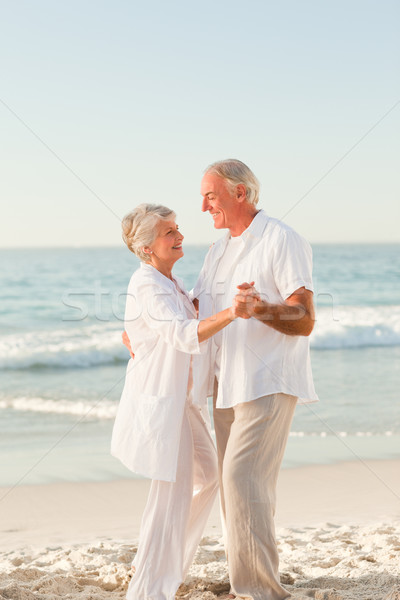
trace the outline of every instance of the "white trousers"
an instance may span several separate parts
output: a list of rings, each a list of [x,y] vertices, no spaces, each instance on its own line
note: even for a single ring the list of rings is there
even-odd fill
[[[214,400],[214,420],[217,443],[220,476],[221,510],[227,554],[229,575],[232,591],[235,595],[255,600],[283,600],[291,596],[281,585],[279,579],[279,564],[274,525],[277,480],[297,400],[294,396],[278,393],[240,404],[230,409],[216,409]]]
[[[149,495],[142,519],[138,550],[134,561],[135,573],[130,583],[127,594],[127,600],[173,600],[178,587],[184,580],[192,561],[214,502],[218,488],[218,474],[216,450],[208,429],[197,407],[187,402],[182,425],[176,482],[152,481]]]

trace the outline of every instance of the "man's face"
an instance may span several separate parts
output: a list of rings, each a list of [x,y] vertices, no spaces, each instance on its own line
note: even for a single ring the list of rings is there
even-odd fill
[[[208,211],[214,220],[214,227],[217,229],[229,228],[235,225],[235,219],[238,208],[238,202],[235,196],[230,190],[225,180],[218,175],[206,173],[203,178],[201,184],[201,194],[203,198],[202,205],[202,212]]]

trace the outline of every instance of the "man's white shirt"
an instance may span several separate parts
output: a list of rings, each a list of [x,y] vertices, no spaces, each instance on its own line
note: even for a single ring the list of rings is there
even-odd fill
[[[198,385],[196,395],[200,404],[205,394],[212,395],[214,379],[217,374],[219,378],[217,408],[228,408],[263,396],[280,392],[296,396],[301,403],[318,401],[313,384],[308,337],[286,335],[275,330],[254,318],[246,320],[238,318],[220,332],[219,339],[209,344],[207,354],[194,357],[194,366]],[[272,303],[283,303],[293,292],[302,287],[312,291],[312,251],[308,242],[282,221],[268,217],[262,209],[257,214],[248,228],[237,238],[231,238],[229,233],[212,246],[207,255],[191,297],[199,299],[199,319],[206,318],[230,305],[240,283],[255,281],[255,287],[265,299]]]
[[[236,237],[230,237],[226,245],[224,253],[219,262],[212,284],[212,289],[211,293],[214,300],[214,314],[223,310],[231,305],[233,296],[229,285],[231,282],[231,271],[234,268],[240,253],[243,248],[243,241],[241,236]],[[215,375],[219,380],[221,358],[222,330],[211,338],[212,342],[215,346],[214,350],[215,354]]]

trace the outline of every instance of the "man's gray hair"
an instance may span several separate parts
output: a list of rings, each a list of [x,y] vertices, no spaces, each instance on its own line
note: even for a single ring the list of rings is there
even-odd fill
[[[225,159],[227,160],[218,161],[210,165],[206,168],[205,173],[209,173],[218,175],[226,181],[233,192],[235,187],[240,184],[244,185],[246,189],[246,199],[248,203],[255,205],[258,203],[260,185],[258,180],[249,167],[239,160],[235,159]]]
[[[144,247],[150,246],[155,240],[158,234],[158,225],[160,221],[175,219],[176,215],[175,212],[165,206],[153,204],[141,204],[123,218],[122,223],[122,237],[128,248],[144,262],[149,262],[151,257],[148,253],[144,252]]]

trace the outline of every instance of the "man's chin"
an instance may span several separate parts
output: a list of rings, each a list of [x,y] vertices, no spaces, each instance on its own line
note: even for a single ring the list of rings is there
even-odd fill
[[[217,221],[219,220],[214,220],[214,223],[213,224],[215,229],[223,229],[224,227],[225,226],[221,223]]]

